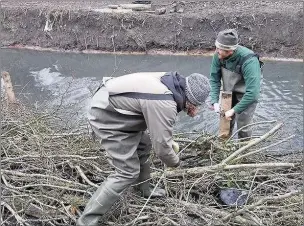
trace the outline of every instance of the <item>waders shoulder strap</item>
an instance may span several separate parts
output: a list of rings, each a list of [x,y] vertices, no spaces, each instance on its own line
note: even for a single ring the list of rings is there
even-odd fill
[[[264,62],[260,61],[259,56],[259,55],[255,53],[250,53],[252,54],[249,54],[242,58],[241,59],[237,65],[235,71],[235,72],[239,74],[243,74],[242,71],[242,67],[246,60],[248,60],[248,59],[253,57],[257,57],[259,61],[261,70],[262,70],[263,66],[264,66]]]

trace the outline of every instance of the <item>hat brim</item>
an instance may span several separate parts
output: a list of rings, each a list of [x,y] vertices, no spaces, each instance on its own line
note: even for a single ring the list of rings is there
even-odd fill
[[[237,45],[228,46],[230,45],[224,45],[220,43],[217,41],[215,43],[216,48],[224,50],[234,50],[238,47],[238,43]]]

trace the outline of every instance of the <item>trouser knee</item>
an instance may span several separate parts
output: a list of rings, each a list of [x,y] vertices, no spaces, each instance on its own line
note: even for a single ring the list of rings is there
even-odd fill
[[[106,181],[105,184],[108,188],[110,188],[116,192],[119,193],[123,192],[123,191],[136,182],[139,177],[139,171],[140,173],[139,169],[138,171],[126,174],[121,174],[117,173],[109,176]]]

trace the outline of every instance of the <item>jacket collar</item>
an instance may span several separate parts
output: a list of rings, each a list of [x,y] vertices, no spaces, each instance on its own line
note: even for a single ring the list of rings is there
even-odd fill
[[[161,78],[161,82],[165,85],[166,85],[169,90],[173,93],[173,98],[174,100],[177,104],[177,111],[179,112],[185,109],[186,100],[186,96],[185,92],[186,88],[186,79],[181,75],[180,75],[176,72],[168,72],[163,76]]]

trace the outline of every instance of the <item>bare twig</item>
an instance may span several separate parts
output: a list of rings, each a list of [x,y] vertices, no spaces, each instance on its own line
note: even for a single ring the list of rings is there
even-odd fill
[[[261,124],[265,124],[278,122],[275,120],[271,120],[273,121],[265,121],[252,123],[247,125],[240,128],[232,134],[228,140],[227,139],[226,144],[240,131],[248,127],[255,126]]]
[[[249,148],[257,144],[266,139],[270,136],[274,134],[276,131],[282,127],[283,123],[280,123],[277,125],[267,133],[260,138],[257,139],[252,142],[251,142],[245,146],[239,149],[233,153],[221,162],[221,164],[225,164],[232,160],[233,159],[238,155]]]
[[[270,149],[270,148],[278,145],[282,143],[287,141],[288,140],[293,139],[291,138],[295,137],[295,135],[293,135],[289,137],[279,141],[275,143],[270,145],[254,151],[249,152],[234,159],[234,161],[236,161],[248,156],[250,156],[250,155],[258,153],[262,151]]]
[[[52,179],[57,180],[65,183],[77,185],[82,187],[86,187],[87,186],[80,183],[67,180],[53,176],[49,175],[37,174],[28,174],[15,171],[8,170],[4,170],[3,168],[2,173],[18,176],[25,177],[41,178],[50,179]]]
[[[239,215],[244,212],[254,208],[268,201],[272,201],[271,202],[280,200],[284,199],[297,195],[302,194],[303,191],[297,190],[281,195],[273,196],[267,196],[261,199],[255,203],[237,211],[234,213],[232,213],[223,218],[224,221],[226,221],[232,217]]]
[[[160,182],[165,176],[165,172],[163,173],[162,174],[154,188],[144,205],[140,211],[138,215],[134,221],[133,222],[132,226],[135,225],[135,224],[140,216],[140,215],[143,211],[145,207],[151,198],[156,189]],[[184,151],[193,143],[203,135],[198,136],[193,142],[192,142],[182,149],[177,155],[179,155]]]
[[[175,170],[165,171],[166,178],[167,177],[177,177],[185,175],[200,175],[207,172],[213,172],[225,170],[240,169],[238,170],[247,169],[253,169],[257,168],[264,169],[270,168],[270,169],[278,167],[279,168],[285,167],[290,168],[294,167],[297,165],[294,163],[286,163],[271,162],[267,163],[247,164],[227,165],[225,165],[219,164],[211,166],[203,167],[197,167],[185,169],[181,169]],[[161,173],[154,173],[153,175],[152,173],[152,177],[159,177]]]
[[[43,156],[33,155],[22,155],[24,156],[20,156],[11,158],[6,158],[1,160],[1,162],[14,161],[21,159],[34,158],[66,158],[71,158],[69,159],[75,158],[83,160],[92,160],[101,158],[98,156],[94,156],[86,157],[78,155],[52,155],[46,156],[48,155]]]
[[[75,166],[75,167],[79,173],[82,178],[90,185],[97,188],[100,187],[89,180],[81,169],[80,166]]]
[[[1,206],[5,206],[12,214],[20,225],[23,225],[30,226],[29,224],[25,222],[25,220],[18,215],[18,214],[11,206],[4,202],[1,202]]]

